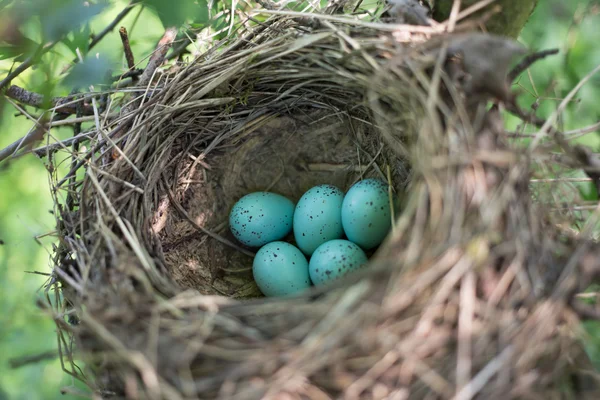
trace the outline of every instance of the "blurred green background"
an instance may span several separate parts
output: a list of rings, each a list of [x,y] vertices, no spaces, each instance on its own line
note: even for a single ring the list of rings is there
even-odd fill
[[[30,399],[79,398],[71,394],[61,396],[60,389],[74,392],[84,389],[63,372],[58,360],[48,360],[14,369],[8,364],[11,359],[56,350],[57,342],[53,322],[35,306],[36,296],[43,296],[46,276],[26,273],[30,271],[50,273],[49,258],[52,242],[52,236],[40,239],[40,245],[33,237],[51,233],[54,227],[48,177],[43,160],[28,156],[0,166],[0,292],[3,311],[0,315],[0,399]],[[596,0],[584,1],[540,0],[540,4],[519,40],[534,50],[557,47],[562,53],[538,63],[520,79],[519,87],[524,93],[519,100],[524,108],[539,104],[540,116],[548,116],[565,95],[590,71],[600,63],[600,3]],[[581,91],[559,121],[565,131],[593,124],[600,120],[600,107],[596,104],[600,98],[600,77],[594,77]],[[120,24],[128,28],[134,53],[140,59],[151,51],[163,30],[161,22],[152,12],[134,9]],[[15,108],[3,101],[0,120],[0,149],[21,137],[32,125],[24,117],[15,117]],[[115,74],[126,70],[119,37],[116,29],[92,51],[116,64]],[[98,32],[108,24],[127,2],[123,1],[112,1],[110,6],[91,22],[91,32]],[[586,342],[594,361],[600,366],[600,324],[589,324]],[[29,71],[14,82],[28,88],[45,83],[45,71],[37,69]],[[73,58],[73,53],[65,46],[59,45],[50,56],[58,60],[54,67]],[[600,151],[600,137],[597,131],[578,140],[592,147],[595,152]],[[590,185],[582,184],[581,189],[587,200],[597,200],[597,195]],[[11,62],[0,61],[0,78],[11,68]],[[517,120],[507,117],[509,128],[516,130],[521,129]]]

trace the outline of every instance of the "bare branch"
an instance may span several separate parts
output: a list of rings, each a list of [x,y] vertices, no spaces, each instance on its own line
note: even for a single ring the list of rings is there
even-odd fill
[[[6,91],[5,94],[9,97],[25,105],[31,106],[39,109],[43,109],[47,107],[54,108],[57,113],[72,114],[77,112],[78,103],[79,103],[87,98],[75,99],[71,97],[57,97],[50,100],[49,104],[45,102],[44,96],[38,93],[32,92],[15,85],[11,85]],[[82,105],[81,109],[82,115],[93,115],[93,109],[89,106]]]
[[[58,352],[55,350],[51,350],[42,353],[31,355],[24,356],[16,358],[9,359],[9,364],[12,369],[15,369],[32,364],[38,363],[44,361],[53,360],[58,357]]]
[[[140,86],[144,86],[150,83],[155,71],[165,60],[166,55],[176,37],[177,29],[172,27],[166,29],[165,33],[158,43],[155,51],[152,55],[138,83]]]
[[[46,146],[40,147],[18,154],[17,157],[26,154],[33,153],[40,157],[43,157],[47,155],[66,148],[69,146],[90,140],[90,138],[97,132],[94,130],[90,131],[83,132],[77,135],[59,142],[53,143]]]
[[[96,45],[110,32],[119,24],[138,3],[138,0],[132,0],[115,18],[106,28],[97,35],[96,34],[91,42],[90,41],[89,49],[92,49]],[[78,60],[73,61],[77,62]]]
[[[5,148],[0,150],[0,162],[10,157],[14,154],[21,149],[27,148],[33,144],[42,140],[46,132],[45,122],[40,122],[25,136],[14,142]]]
[[[128,67],[130,71],[134,70],[135,66],[134,56],[132,50],[130,46],[128,35],[126,28],[123,25],[119,30],[119,32],[123,45],[126,60]]]

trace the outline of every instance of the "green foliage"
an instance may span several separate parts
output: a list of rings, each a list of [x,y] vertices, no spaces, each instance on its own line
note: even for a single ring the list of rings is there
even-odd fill
[[[110,69],[110,63],[105,57],[88,57],[81,62],[74,65],[69,73],[63,82],[65,86],[78,89],[81,88],[86,88],[94,84],[99,84],[108,83],[110,76],[107,74]]]
[[[600,63],[600,47],[595,43],[600,16],[595,9],[597,2],[590,0],[575,2],[565,2],[557,0],[546,0],[536,9],[520,39],[534,51],[551,48],[560,48],[559,55],[549,57],[534,64],[530,69],[530,75],[524,74],[518,82],[518,90],[522,92],[518,100],[522,108],[530,110],[537,109],[537,113],[540,117],[547,118],[554,112],[564,97],[592,70]],[[559,120],[562,129],[566,131],[591,125],[600,120],[600,110],[596,105],[600,90],[600,76],[596,75],[577,95],[574,101],[570,102]],[[589,146],[594,152],[600,152],[600,135],[598,131],[574,140],[574,142]],[[598,200],[598,193],[592,182],[575,184],[584,200]],[[525,126],[516,118],[508,118],[509,128],[524,132],[535,132],[532,126]],[[585,177],[582,173],[574,177]],[[550,30],[548,21],[552,21]]]
[[[46,171],[41,161],[34,158],[22,158],[0,169],[0,239],[4,244],[0,245],[0,292],[2,296],[2,312],[0,316],[0,399],[21,400],[41,400],[58,398],[59,387],[72,385],[72,381],[62,372],[60,364],[56,359],[12,370],[7,362],[11,359],[36,354],[56,349],[56,337],[52,320],[35,306],[36,298],[44,295],[43,287],[47,276],[29,274],[25,271],[50,272],[48,266],[51,238],[42,239],[39,246],[33,237],[54,230],[54,218],[49,212],[52,208]],[[27,120],[15,117],[12,109],[5,107],[0,114],[0,148],[15,140],[31,126]],[[60,397],[66,400],[74,400],[71,396]]]
[[[74,0],[34,0],[33,4],[29,10],[31,16],[39,16],[44,39],[48,42],[56,41],[61,39],[73,30],[85,24],[92,18],[99,14],[107,7],[108,3],[103,1],[96,4]]]
[[[165,27],[177,26],[181,26],[184,22],[188,22],[192,21],[197,24],[203,24],[208,22],[208,6],[206,0],[178,0],[176,6],[171,1],[157,0],[143,0],[142,3],[155,10]]]
[[[80,29],[74,30],[63,38],[62,43],[72,52],[74,56],[77,56],[77,49],[84,56],[86,55],[89,47],[90,38],[91,34],[91,28],[89,23],[84,23]]]
[[[0,43],[0,61],[13,58],[15,62],[21,62],[25,60],[28,55],[34,54],[35,50],[39,48],[40,44],[30,39],[23,37],[18,45],[15,45],[7,43]]]

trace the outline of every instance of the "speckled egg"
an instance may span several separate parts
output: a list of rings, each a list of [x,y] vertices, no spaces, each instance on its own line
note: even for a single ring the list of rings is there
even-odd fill
[[[267,192],[255,192],[242,197],[233,207],[231,211],[229,220],[230,228],[233,234],[239,241],[245,245],[253,247],[258,247],[277,240],[284,238],[292,229],[294,209],[294,203],[285,197],[278,194]]]
[[[328,241],[341,238],[344,235],[341,218],[341,211],[344,194],[339,188],[331,185],[320,185],[312,188],[305,193],[298,202],[295,209],[293,221],[293,227],[295,240],[298,247],[307,255],[313,254],[317,247]]]
[[[311,286],[311,283],[308,270],[308,263],[303,253],[296,247],[286,242],[277,241],[267,244],[258,250],[253,262],[253,276],[259,288],[264,295],[269,297],[293,295],[305,290]]]
[[[309,268],[310,277],[313,283],[317,285],[333,281],[338,279],[366,264],[368,260],[366,255],[362,249],[357,245],[347,240],[337,239],[325,243],[319,246],[315,251],[310,259]]]
[[[379,245],[385,238],[391,227],[390,204],[388,189],[388,184],[382,181],[374,179],[366,179],[358,182],[350,188],[343,200],[342,209],[342,225],[348,239],[357,244],[364,249],[371,249]]]

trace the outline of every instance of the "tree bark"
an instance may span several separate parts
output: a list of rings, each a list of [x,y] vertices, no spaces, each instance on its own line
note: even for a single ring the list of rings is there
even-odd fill
[[[537,4],[538,0],[523,0],[519,1],[511,0],[498,0],[492,4],[501,6],[501,11],[493,16],[488,22],[485,27],[488,32],[508,37],[517,38]],[[433,16],[435,20],[440,21],[446,20],[450,14],[454,0],[437,0],[435,3]],[[462,0],[462,9],[477,3],[481,0]]]

